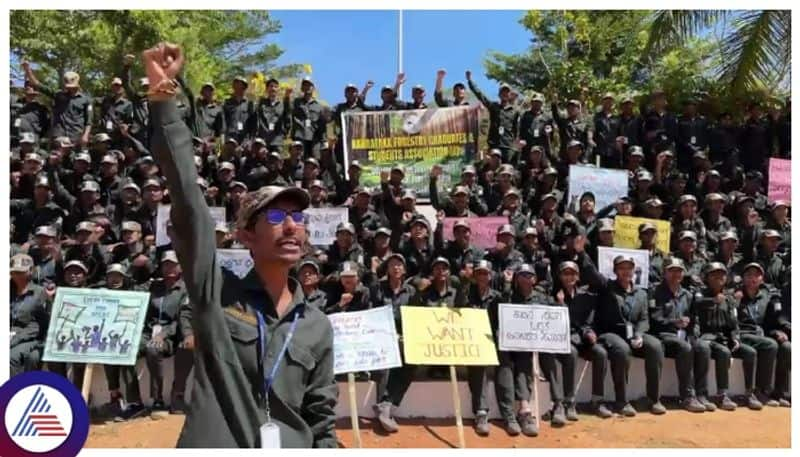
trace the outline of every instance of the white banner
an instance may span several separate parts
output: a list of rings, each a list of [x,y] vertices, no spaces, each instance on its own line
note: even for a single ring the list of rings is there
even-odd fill
[[[334,374],[379,370],[402,366],[392,306],[382,306],[377,308],[355,312],[348,312],[332,314],[328,316],[333,328],[334,336]]]
[[[308,208],[304,212],[307,216],[306,226],[310,244],[317,246],[332,245],[336,238],[336,227],[341,223],[348,222],[348,208],[342,207],[332,207],[328,208]]]
[[[171,205],[160,204],[157,211],[156,226],[156,246],[163,246],[171,243],[171,240],[167,233],[167,222],[170,217],[170,213]],[[226,223],[226,207],[209,207],[210,214],[215,223]]]
[[[584,192],[592,192],[595,197],[595,205],[598,211],[606,206],[615,202],[621,197],[627,195],[629,190],[628,179],[628,172],[624,170],[619,170],[577,165],[569,165],[568,204],[572,207],[573,201],[577,201]]]
[[[563,306],[533,305],[527,304],[499,304],[499,347],[500,351],[525,352],[566,353],[571,352],[570,328],[568,308]]]
[[[600,246],[598,249],[598,268],[599,272],[611,280],[616,280],[613,267],[613,260],[616,256],[621,255],[629,256],[633,257],[635,264],[633,282],[636,287],[648,288],[649,284],[649,253],[645,250],[618,248],[604,247]]]
[[[221,268],[228,270],[240,278],[244,278],[249,273],[253,266],[253,260],[248,249],[217,249],[217,255],[218,263]]]

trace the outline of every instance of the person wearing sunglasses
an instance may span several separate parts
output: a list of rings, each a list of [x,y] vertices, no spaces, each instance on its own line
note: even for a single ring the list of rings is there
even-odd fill
[[[152,148],[159,166],[163,170],[171,198],[171,218],[175,235],[173,245],[181,265],[192,305],[196,363],[191,403],[177,446],[212,448],[245,447],[337,447],[334,407],[339,393],[333,374],[333,332],[327,317],[316,307],[309,305],[300,284],[289,276],[290,270],[303,257],[307,240],[306,221],[302,211],[309,206],[309,194],[301,188],[266,186],[243,196],[236,223],[239,241],[249,250],[254,262],[253,269],[242,279],[221,269],[216,258],[215,226],[196,179],[190,131],[182,121],[176,104],[174,79],[180,71],[185,56],[178,46],[163,43],[144,52],[143,60],[151,88],[148,98],[151,104]]]

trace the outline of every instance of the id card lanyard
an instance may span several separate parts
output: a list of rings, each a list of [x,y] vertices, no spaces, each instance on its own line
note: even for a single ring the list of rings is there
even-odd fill
[[[286,352],[295,332],[298,323],[299,313],[296,308],[293,312],[293,317],[288,334],[272,367],[269,372],[265,369],[264,360],[266,355],[267,341],[265,319],[260,311],[256,311],[258,323],[258,368],[263,380],[262,400],[265,406],[267,425],[271,422],[269,402],[268,394],[277,374],[281,362],[285,356]]]

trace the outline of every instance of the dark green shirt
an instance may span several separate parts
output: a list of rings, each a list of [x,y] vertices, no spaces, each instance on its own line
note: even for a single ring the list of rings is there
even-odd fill
[[[259,370],[257,343],[258,336],[256,310],[265,314],[267,342],[263,366],[271,369],[287,336],[294,312],[299,313],[297,327],[269,394],[271,417],[280,429],[282,446],[287,447],[336,447],[335,408],[338,392],[333,373],[333,332],[327,317],[320,311],[307,305],[300,286],[290,278],[289,285],[294,294],[290,312],[280,319],[254,268],[243,280],[222,270],[217,262],[214,226],[196,179],[190,132],[180,119],[174,101],[152,103],[153,153],[166,177],[172,204],[171,212],[177,242],[173,245],[181,262],[192,307],[192,326],[196,341],[192,404],[178,442],[178,447],[222,448],[227,447],[260,447],[260,428],[266,421],[266,411],[260,402],[264,379]]]
[[[53,101],[52,116],[52,125],[50,131],[50,137],[56,137],[65,136],[76,142],[83,134],[86,127],[92,125],[93,113],[92,102],[91,97],[80,91],[74,94],[71,94],[64,90],[56,91],[46,86],[39,85],[37,90],[50,97]]]
[[[323,115],[323,107],[317,100],[313,98],[307,101],[302,96],[294,99],[292,107],[292,138],[296,140],[318,142],[322,140],[326,131],[326,121]]]
[[[210,136],[215,137],[219,137],[226,131],[225,122],[225,117],[223,111],[222,106],[214,102],[206,103],[202,100],[198,100],[197,105],[198,112],[200,119],[198,124],[200,136],[204,138]]]
[[[291,123],[290,111],[288,99],[281,100],[277,98],[273,101],[265,97],[260,99],[255,112],[255,135],[259,138],[264,139],[268,145],[280,148],[284,140],[284,136],[288,133]]]
[[[13,283],[11,287],[10,310],[10,321],[11,333],[10,346],[13,347],[18,344],[38,339],[43,342],[48,320],[47,296],[43,287],[30,283],[22,294],[15,294]]]
[[[495,148],[508,149],[512,147],[517,135],[519,114],[512,104],[503,105],[500,103],[489,100],[472,81],[468,81],[469,87],[481,102],[489,110],[490,123],[488,137],[488,144],[490,148]]]

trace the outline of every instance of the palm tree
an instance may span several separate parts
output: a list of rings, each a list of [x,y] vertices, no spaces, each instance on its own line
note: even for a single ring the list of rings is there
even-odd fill
[[[660,10],[654,12],[650,20],[650,33],[643,57],[650,59],[666,51],[682,45],[688,40],[715,28],[722,33],[720,40],[720,58],[715,69],[720,79],[728,85],[732,95],[737,96],[764,86],[774,86],[785,81],[791,65],[791,10],[751,10],[741,11],[719,10]]]

